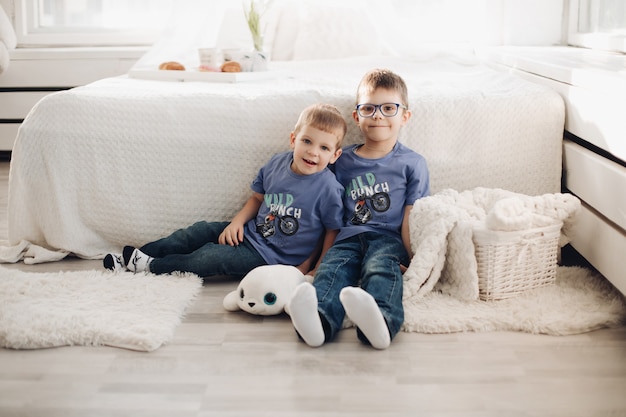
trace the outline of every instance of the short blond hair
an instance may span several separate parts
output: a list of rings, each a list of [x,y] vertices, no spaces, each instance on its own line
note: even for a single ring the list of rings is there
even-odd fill
[[[347,132],[347,125],[343,116],[336,106],[329,104],[322,103],[309,106],[302,111],[294,128],[294,134],[297,134],[301,130],[303,126],[310,126],[328,133],[337,134],[337,149],[341,147],[344,138]]]
[[[361,95],[371,94],[379,88],[394,91],[400,94],[401,99],[404,103],[398,103],[404,105],[407,109],[409,105],[408,100],[408,90],[406,84],[402,78],[390,70],[386,69],[373,69],[365,74],[358,85],[356,99],[356,103],[358,106]]]

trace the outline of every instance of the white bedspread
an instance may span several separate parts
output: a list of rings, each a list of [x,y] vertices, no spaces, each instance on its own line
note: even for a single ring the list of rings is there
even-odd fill
[[[9,246],[29,244],[72,253],[83,258],[99,258],[128,244],[141,245],[201,219],[229,220],[249,195],[249,184],[259,168],[274,153],[288,149],[288,136],[302,108],[317,101],[335,103],[350,121],[347,143],[359,141],[359,132],[351,117],[357,83],[366,70],[383,66],[399,72],[407,81],[413,118],[401,133],[401,141],[425,156],[430,166],[432,193],[448,188],[463,190],[479,187],[500,188],[530,195],[558,192],[560,188],[562,135],[564,114],[562,99],[554,92],[470,61],[441,58],[409,61],[388,57],[273,64],[288,75],[265,81],[228,84],[193,82],[158,82],[121,77],[102,80],[86,86],[49,95],[35,106],[20,128],[12,155],[8,209]]]

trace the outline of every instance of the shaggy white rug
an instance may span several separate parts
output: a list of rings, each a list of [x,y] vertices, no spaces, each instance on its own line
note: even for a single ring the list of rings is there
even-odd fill
[[[31,349],[73,345],[104,345],[142,351],[153,351],[172,339],[176,326],[180,323],[186,308],[195,297],[202,285],[202,280],[195,275],[161,276],[126,273],[115,274],[107,271],[76,271],[57,273],[30,273],[0,267],[0,346],[15,349]]]
[[[582,333],[605,327],[615,327],[626,325],[626,302],[624,296],[602,277],[589,269],[576,267],[559,267],[555,284],[534,289],[514,298],[497,301],[465,301],[435,292],[428,293],[420,299],[405,305],[405,323],[403,329],[408,332],[435,333],[493,331],[518,331],[541,334],[562,335]]]
[[[170,341],[187,308],[197,295],[202,285],[202,280],[195,275],[159,276],[127,273],[115,274],[104,271],[76,271],[60,273],[30,273],[0,267],[0,347],[19,349],[45,348],[69,345],[110,346],[142,351],[151,351]],[[435,333],[492,331],[518,331],[556,335],[577,334],[601,328],[626,325],[626,299],[603,278],[587,269],[574,267],[558,267],[556,284],[530,291],[518,297],[500,301],[464,301],[438,293],[429,293],[417,302],[405,305],[406,318],[403,330],[410,332]]]

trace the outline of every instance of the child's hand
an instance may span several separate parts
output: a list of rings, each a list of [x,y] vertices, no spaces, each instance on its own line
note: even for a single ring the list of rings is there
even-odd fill
[[[316,268],[309,270],[309,268],[307,268],[301,265],[301,266],[296,267],[306,276],[314,277],[316,273],[317,268]]]
[[[218,244],[226,244],[232,246],[237,246],[243,241],[244,237],[244,229],[243,225],[241,225],[230,223],[223,231],[218,238]]]

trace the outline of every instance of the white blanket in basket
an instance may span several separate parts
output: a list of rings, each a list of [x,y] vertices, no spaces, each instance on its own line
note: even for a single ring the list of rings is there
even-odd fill
[[[478,226],[489,230],[500,231],[518,231],[550,225],[556,222],[563,222],[561,245],[565,244],[574,218],[580,207],[580,202],[574,195],[556,193],[537,196],[529,196],[500,189],[477,188],[460,192],[450,189],[416,201],[409,217],[411,244],[414,255],[409,267],[404,276],[404,302],[415,301],[434,289],[461,299],[478,299],[479,294],[478,283],[477,264],[472,236],[474,228]]]

